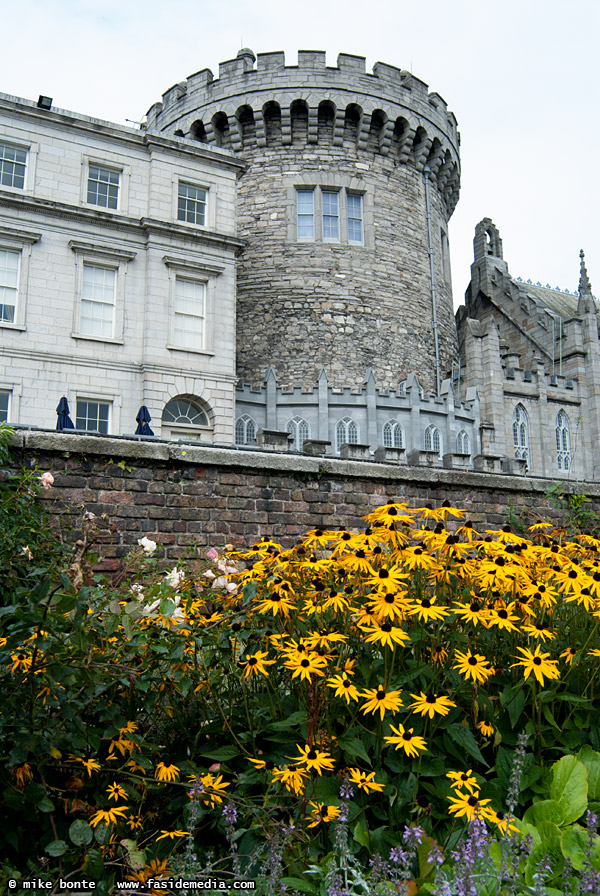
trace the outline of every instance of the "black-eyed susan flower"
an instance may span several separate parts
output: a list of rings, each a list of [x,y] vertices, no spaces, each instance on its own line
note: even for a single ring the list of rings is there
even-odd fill
[[[512,612],[513,604],[506,607],[500,607],[491,611],[487,621],[488,628],[497,627],[502,630],[509,631],[518,631],[518,627],[514,623],[519,621],[519,617]]]
[[[305,765],[308,770],[315,770],[320,776],[323,770],[332,770],[334,767],[334,761],[328,753],[307,745],[304,748],[297,744],[297,748],[300,755],[297,757],[289,757],[294,763]]]
[[[484,721],[482,721],[477,724],[477,728],[483,736],[487,737],[491,737],[495,731],[494,726]]]
[[[372,525],[388,525],[391,523],[412,523],[413,521],[415,512],[410,510],[405,504],[399,503],[388,503],[371,512],[366,518]]]
[[[400,589],[402,585],[409,577],[396,565],[382,566],[377,569],[372,569],[372,576],[366,580],[366,584],[378,590],[387,591],[395,589]]]
[[[116,803],[120,800],[127,799],[128,795],[126,790],[120,785],[116,782],[108,786],[107,791],[109,800],[114,800]]]
[[[389,709],[394,715],[403,704],[400,697],[401,691],[394,691],[386,692],[385,688],[380,685],[379,687],[365,690],[359,696],[367,698],[367,702],[361,706],[362,713],[375,713],[379,711],[382,721],[385,713]]]
[[[22,791],[26,785],[33,777],[32,769],[28,763],[25,763],[21,765],[13,767],[10,771],[17,787]]]
[[[172,839],[179,838],[185,836],[189,836],[190,832],[181,830],[168,831],[162,830],[159,836],[156,837],[157,842],[163,839],[167,838]]]
[[[470,649],[465,653],[456,650],[455,657],[459,661],[452,666],[455,669],[469,681],[469,679],[481,684],[485,683],[489,677],[494,673],[490,667],[489,663],[483,655],[477,654],[472,654]]]
[[[101,769],[101,765],[97,761],[93,759],[86,759],[76,756],[72,756],[72,761],[79,762],[84,766],[90,777],[93,771],[98,771]]]
[[[560,657],[565,660],[568,665],[571,665],[575,656],[577,655],[578,651],[575,647],[569,647],[564,650],[560,653]]]
[[[415,701],[407,707],[423,715],[429,715],[430,720],[434,718],[435,714],[445,716],[449,713],[450,709],[457,705],[447,697],[433,693],[426,694],[422,691],[420,695],[411,694]]]
[[[588,656],[596,657],[600,657],[600,649],[598,648],[591,648],[588,652]]]
[[[393,625],[389,622],[384,622],[380,624],[374,623],[371,627],[365,626],[362,628],[366,635],[365,641],[369,643],[377,643],[383,646],[389,646],[393,651],[396,643],[401,646],[405,643],[410,641],[410,637],[402,628]]]
[[[444,663],[448,656],[447,651],[443,645],[435,645],[431,647],[431,658],[433,662],[440,665]]]
[[[502,811],[497,811],[489,807],[486,812],[486,819],[496,825],[503,837],[508,833],[513,833],[519,830],[518,826],[513,821],[510,816],[508,816]]]
[[[119,807],[110,807],[106,810],[98,810],[89,820],[90,826],[95,827],[101,823],[106,824],[117,823],[121,818],[125,818],[128,810],[128,806],[123,806]]]
[[[399,723],[398,727],[390,726],[391,730],[395,736],[385,736],[384,739],[388,744],[394,744],[396,750],[402,749],[408,757],[416,757],[421,752],[427,751],[427,745],[425,740],[421,737],[413,734],[414,729],[405,729],[403,725]]]
[[[537,640],[543,641],[544,642],[548,640],[554,640],[556,636],[547,626],[541,623],[528,623],[521,626],[522,630]]]
[[[315,827],[321,823],[327,823],[333,821],[339,816],[340,810],[338,806],[329,805],[319,802],[310,801],[309,805],[313,807],[313,809],[309,817],[311,820],[307,827],[310,828]]]
[[[284,662],[284,666],[292,671],[292,678],[298,677],[302,680],[311,681],[313,675],[318,677],[324,675],[323,669],[327,666],[327,659],[312,651],[305,655],[298,655],[291,657]]]
[[[223,781],[222,775],[215,776],[210,773],[206,773],[208,774],[191,776],[190,780],[194,783],[187,796],[193,799],[200,800],[208,804],[212,808],[223,802],[224,790],[230,786],[230,782]]]
[[[446,774],[446,777],[450,779],[452,788],[457,789],[466,788],[471,794],[476,795],[479,793],[480,788],[476,778],[471,769],[469,769],[465,772],[451,771]]]
[[[127,826],[131,831],[141,830],[143,826],[143,820],[141,816],[137,815],[131,815],[127,820]]]
[[[257,677],[261,674],[268,677],[268,671],[266,666],[273,664],[277,661],[266,659],[268,652],[259,650],[252,654],[246,654],[246,661],[239,661],[240,666],[244,669],[243,678],[249,678],[253,676]]]
[[[287,618],[291,609],[293,608],[293,602],[284,596],[282,595],[273,594],[269,597],[264,599],[258,603],[256,608],[258,612],[263,613],[271,612],[274,617],[279,613],[280,613]]]
[[[510,667],[522,666],[524,669],[524,677],[526,681],[532,672],[542,686],[545,678],[555,680],[560,678],[560,673],[558,669],[557,662],[553,660],[549,660],[550,653],[541,653],[539,643],[533,653],[527,648],[517,647],[518,651],[522,654],[522,658]]]
[[[175,781],[179,779],[180,771],[179,767],[173,764],[166,764],[163,762],[159,762],[156,767],[155,772],[155,778],[160,781],[167,782]]]
[[[481,600],[477,596],[473,595],[470,602],[457,603],[454,611],[459,618],[463,621],[472,623],[475,627],[479,624],[486,626],[487,620],[489,616],[489,611]]]
[[[411,615],[418,617],[420,621],[428,622],[431,621],[441,621],[451,613],[449,609],[436,603],[436,598],[427,596],[411,603],[409,611]]]
[[[295,765],[291,765],[280,769],[275,768],[272,773],[272,780],[275,782],[281,781],[289,792],[299,795],[304,789],[305,784],[308,777],[308,771]]]
[[[366,792],[374,791],[379,792],[383,790],[384,785],[374,780],[375,776],[375,772],[367,773],[356,768],[350,768],[348,771],[350,781],[358,786],[358,788]]]
[[[327,687],[335,688],[334,695],[339,697],[343,697],[349,705],[350,700],[357,700],[359,696],[359,691],[352,683],[350,679],[345,674],[341,674],[327,678]]]
[[[454,797],[448,797],[450,802],[449,813],[454,815],[457,818],[465,816],[470,821],[477,812],[484,818],[489,819],[490,815],[490,811],[487,807],[491,799],[479,799],[479,797],[471,793],[463,793],[457,790]]]
[[[406,591],[391,591],[383,590],[376,593],[370,603],[370,605],[374,612],[375,616],[378,621],[393,621],[397,619],[401,620],[407,616],[410,605],[406,599]]]

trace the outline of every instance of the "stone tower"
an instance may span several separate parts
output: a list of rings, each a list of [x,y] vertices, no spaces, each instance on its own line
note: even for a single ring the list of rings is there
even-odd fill
[[[246,241],[237,272],[237,370],[240,380],[260,385],[271,367],[280,386],[313,387],[324,365],[331,384],[354,387],[363,385],[370,367],[379,388],[393,388],[415,370],[423,387],[438,392],[457,349],[452,302],[448,245],[448,221],[458,200],[460,172],[457,121],[442,98],[410,73],[380,62],[367,74],[364,58],[340,53],[336,67],[326,67],[325,52],[299,51],[297,66],[286,66],[283,52],[258,54],[242,48],[235,59],[220,64],[218,80],[206,68],[169,89],[147,114],[147,130],[219,146],[240,154],[249,165],[238,186],[238,235]]]

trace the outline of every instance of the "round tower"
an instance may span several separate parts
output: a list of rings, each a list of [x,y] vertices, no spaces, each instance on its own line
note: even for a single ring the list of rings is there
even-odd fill
[[[370,367],[379,388],[394,388],[414,370],[425,387],[435,392],[456,354],[456,334],[452,303],[448,243],[448,221],[458,200],[460,174],[459,137],[455,118],[443,99],[410,73],[380,62],[367,74],[364,58],[340,53],[336,67],[326,67],[325,52],[299,51],[297,66],[287,66],[282,52],[258,54],[242,48],[235,59],[220,64],[218,80],[206,69],[169,89],[148,112],[146,129],[224,147],[243,156],[249,165],[239,184],[237,216],[239,236],[247,242],[239,264],[237,286],[237,369],[241,381],[262,384],[271,365],[281,386],[312,387],[324,365],[330,382],[338,386],[361,386]]]

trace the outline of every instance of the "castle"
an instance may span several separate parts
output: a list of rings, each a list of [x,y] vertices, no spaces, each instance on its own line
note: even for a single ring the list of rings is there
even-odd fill
[[[243,48],[234,59],[220,64],[218,79],[206,68],[168,89],[137,130],[56,109],[48,97],[33,102],[0,94],[0,418],[22,426],[55,428],[55,406],[63,393],[69,398],[77,431],[132,435],[139,406],[149,407],[155,437],[382,460],[387,462],[593,480],[600,478],[593,451],[600,437],[600,348],[596,307],[583,262],[579,294],[570,294],[511,279],[497,230],[489,218],[477,224],[467,300],[454,321],[447,226],[459,196],[460,168],[458,123],[443,99],[412,74],[380,62],[367,74],[363,58],[340,53],[336,67],[327,67],[324,52],[299,51],[297,66],[286,66],[283,53],[258,54]]]

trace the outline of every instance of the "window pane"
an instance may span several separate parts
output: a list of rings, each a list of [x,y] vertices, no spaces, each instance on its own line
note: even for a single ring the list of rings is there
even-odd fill
[[[113,334],[116,273],[115,269],[84,265],[80,314],[80,334],[112,338]]]
[[[88,175],[87,202],[105,208],[116,209],[118,206],[118,197],[120,178],[119,172],[90,165]]]
[[[0,423],[8,421],[9,401],[10,397],[10,393],[7,391],[0,391]]]
[[[205,224],[207,191],[184,183],[179,183],[178,190],[178,220],[204,226]]]
[[[297,190],[297,235],[298,239],[314,239],[314,194],[312,190]]]
[[[18,294],[18,281],[19,273],[20,253],[10,251],[0,250],[0,321],[9,322],[14,322],[16,315],[16,309]]]
[[[197,348],[202,348],[204,344],[204,331],[206,284],[177,278],[176,280],[174,310],[173,333],[174,344],[182,347]]]
[[[358,243],[362,243],[363,239],[362,212],[362,196],[354,194],[347,194],[348,233],[348,238],[349,242]]]
[[[5,144],[0,144],[0,185],[23,189],[24,187],[27,152]]]
[[[76,428],[87,431],[92,432],[96,431],[106,435],[108,432],[109,414],[110,404],[91,400],[78,399],[76,406]]]
[[[323,217],[323,239],[330,239],[339,240],[339,197],[337,192],[322,191]]]

